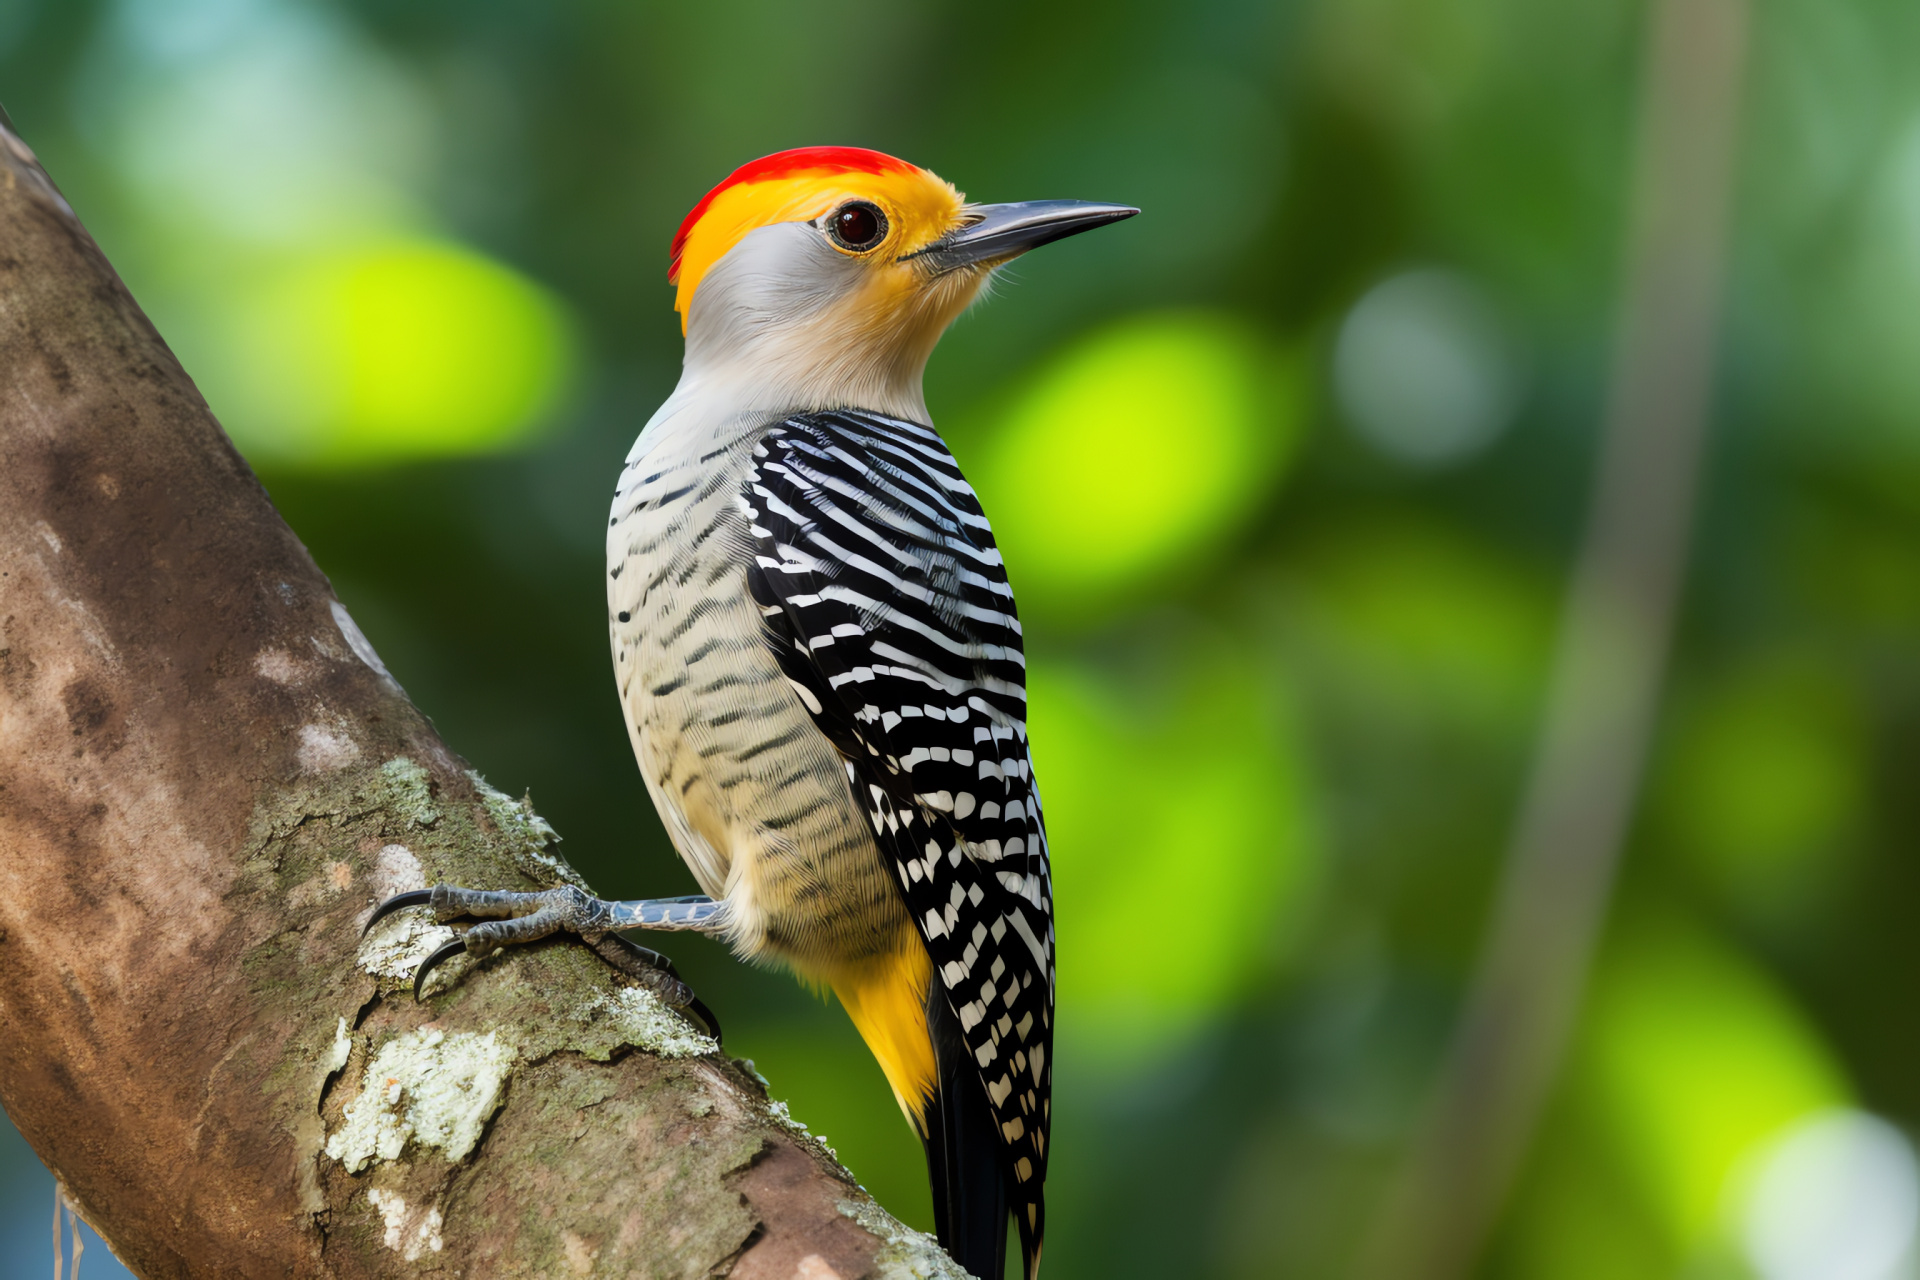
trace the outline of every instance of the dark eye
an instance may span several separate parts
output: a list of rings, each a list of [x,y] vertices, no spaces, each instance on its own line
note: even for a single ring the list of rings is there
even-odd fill
[[[871,249],[883,239],[888,229],[886,218],[879,208],[863,200],[847,204],[834,211],[828,218],[829,233],[838,245],[849,250],[860,251]]]

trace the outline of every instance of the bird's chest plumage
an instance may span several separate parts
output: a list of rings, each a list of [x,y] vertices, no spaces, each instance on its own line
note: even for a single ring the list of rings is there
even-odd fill
[[[856,806],[841,756],[819,732],[762,639],[762,617],[745,584],[752,551],[740,499],[753,434],[661,431],[642,437],[626,467],[613,505],[608,547],[610,635],[622,705],[647,786],[676,847],[707,894],[727,901],[736,944],[746,954],[773,952],[807,971],[872,954],[893,945],[907,920],[863,814]]]

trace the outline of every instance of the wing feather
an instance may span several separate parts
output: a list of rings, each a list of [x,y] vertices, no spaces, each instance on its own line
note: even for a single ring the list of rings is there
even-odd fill
[[[1054,964],[1051,886],[1044,822],[1027,745],[1024,652],[1017,612],[1000,555],[977,499],[936,432],[924,426],[870,414],[845,411],[796,415],[767,429],[740,500],[756,543],[748,581],[766,623],[766,639],[815,720],[847,760],[849,777],[933,961],[1000,1130],[1022,1218],[1037,1228],[1049,1133]]]

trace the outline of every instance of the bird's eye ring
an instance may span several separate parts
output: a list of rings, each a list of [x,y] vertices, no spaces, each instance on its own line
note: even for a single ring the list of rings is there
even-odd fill
[[[835,244],[846,250],[858,253],[874,249],[885,237],[888,230],[888,222],[883,212],[872,203],[856,200],[844,204],[827,216],[827,231]]]

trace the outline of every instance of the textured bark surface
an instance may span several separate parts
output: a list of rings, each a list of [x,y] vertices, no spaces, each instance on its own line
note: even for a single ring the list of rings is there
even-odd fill
[[[553,943],[448,966],[428,1004],[413,1004],[402,973],[435,932],[403,918],[359,940],[370,905],[389,892],[428,882],[536,888],[570,876],[539,819],[473,776],[383,670],[192,385],[25,147],[0,128],[0,1103],[118,1255],[143,1276],[468,1274],[794,1277],[960,1274],[925,1240],[888,1219],[821,1147],[783,1122],[759,1083],[579,947]],[[412,1045],[429,1067],[368,1071],[384,1051]],[[384,1124],[388,1139],[355,1170],[355,1143]]]

